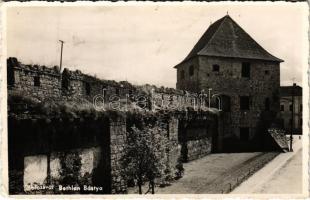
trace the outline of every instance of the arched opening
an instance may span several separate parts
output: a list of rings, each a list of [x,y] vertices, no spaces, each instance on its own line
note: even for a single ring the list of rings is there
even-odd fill
[[[216,108],[220,111],[224,111],[227,112],[231,111],[231,101],[229,96],[225,95],[215,94],[217,95],[213,95],[211,99],[211,107]]]
[[[231,111],[231,98],[229,96],[225,95],[221,95],[222,103],[222,111],[229,112]]]

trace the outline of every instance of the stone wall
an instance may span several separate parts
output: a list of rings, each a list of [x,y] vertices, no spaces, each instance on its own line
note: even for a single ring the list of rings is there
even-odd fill
[[[197,110],[203,106],[205,96],[198,93],[179,90],[171,88],[157,87],[149,84],[136,86],[124,81],[117,82],[112,80],[104,80],[85,74],[78,70],[72,71],[65,68],[61,74],[57,65],[53,68],[49,68],[45,66],[31,65],[26,65],[21,63],[15,58],[10,58],[7,60],[8,82],[8,94],[16,92],[42,101],[52,99],[59,99],[80,102],[87,101],[93,103],[97,99],[100,103],[104,101],[103,110],[109,107],[110,109],[125,110],[129,107],[142,107],[142,108],[155,111],[164,109],[183,110],[190,108]]]
[[[182,158],[185,162],[201,158],[213,152],[217,152],[221,150],[221,141],[219,141],[222,137],[218,135],[223,135],[219,131],[219,125],[222,125],[222,123],[218,123],[220,120],[219,116],[215,115],[209,115],[203,119],[194,119],[182,121],[179,122],[179,132],[178,136],[179,138],[179,142],[181,146],[181,152]]]
[[[16,114],[14,109],[9,109],[9,123],[8,127],[9,135],[9,159],[10,179],[16,178],[16,182],[12,182],[10,193],[14,194],[29,183],[45,184],[62,180],[60,165],[66,166],[62,160],[69,161],[72,157],[81,165],[78,171],[78,182],[100,186],[104,189],[98,193],[125,193],[127,189],[127,185],[121,175],[121,165],[120,161],[123,155],[126,142],[126,135],[128,131],[128,120],[121,117],[128,117],[128,113],[121,111],[119,119],[109,115],[108,118],[92,117],[91,113],[80,116],[76,113],[67,116],[55,117],[30,114],[26,104],[26,114],[20,109]],[[8,58],[8,84],[9,97],[13,93],[20,92],[23,96],[34,98],[40,101],[40,105],[51,105],[51,101],[74,101],[76,105],[82,101],[92,102],[95,95],[103,95],[105,101],[114,96],[120,97],[123,105],[127,100],[133,102],[138,95],[146,96],[148,104],[145,110],[139,114],[145,118],[145,112],[149,112],[153,115],[159,115],[153,119],[160,122],[164,129],[158,136],[168,140],[165,144],[166,150],[155,153],[160,155],[168,170],[165,175],[173,178],[177,171],[176,166],[181,155],[182,143],[179,138],[183,121],[189,120],[188,124],[193,123],[198,113],[206,113],[210,111],[191,111],[201,107],[202,102],[198,93],[191,93],[170,88],[158,87],[148,85],[140,86],[134,86],[127,82],[119,82],[103,80],[84,74],[79,71],[72,71],[65,69],[61,75],[57,67],[52,69],[40,66],[24,65],[13,58]],[[192,160],[210,153],[211,135],[206,141],[201,140],[202,138],[188,140],[189,153]],[[30,175],[35,172],[39,173],[37,181]],[[34,85],[34,76],[38,77],[39,85]],[[195,144],[199,144],[202,151],[198,152]],[[97,193],[93,191],[83,191],[87,193]],[[209,121],[201,116],[203,122]],[[17,106],[13,104],[8,106],[12,108]],[[166,180],[157,180],[159,184]],[[128,94],[134,96],[126,99]]]
[[[96,192],[92,191],[82,191],[85,193],[110,193],[110,170],[111,166],[110,161],[109,138],[109,124],[106,120],[102,119],[91,120],[86,118],[82,119],[48,119],[44,118],[36,119],[34,115],[29,119],[21,119],[9,117],[8,122],[8,131],[9,175],[13,185],[10,189],[10,193],[15,194],[19,191],[24,191],[20,188],[25,188],[25,192],[50,193],[62,193],[62,191],[58,191],[57,188],[27,191],[27,188],[36,185],[59,185],[64,177],[61,173],[64,166],[77,173],[76,177],[79,184],[94,185],[102,187],[102,190]],[[78,167],[69,162],[74,158],[77,160]],[[38,177],[35,173],[39,173]],[[98,176],[102,177],[98,180]]]
[[[181,146],[179,143],[178,138],[178,134],[179,120],[175,118],[171,118],[169,122],[169,126],[168,133],[169,140],[168,159],[169,159],[168,164],[170,169],[172,169],[171,172],[172,177],[174,177],[177,171],[176,167],[178,163],[178,161],[181,157]]]
[[[198,57],[191,59],[179,65],[177,69],[177,79],[176,88],[181,90],[185,90],[195,92],[199,92],[201,91],[199,87],[199,61]],[[191,66],[193,68],[194,72],[191,76],[190,71]]]
[[[18,62],[16,58],[9,58],[7,62],[8,64],[8,92],[17,91],[24,95],[28,95],[36,98],[42,100],[49,98],[60,98],[60,75],[59,68],[55,67],[53,68],[49,68],[45,66],[31,65],[23,65]]]
[[[74,149],[67,152],[53,152],[49,155],[36,155],[24,157],[24,164],[23,183],[24,191],[31,194],[36,193],[43,193],[47,194],[56,193],[101,193],[103,190],[102,186],[98,185],[96,186],[98,192],[94,192],[89,186],[96,187],[92,180],[93,171],[98,167],[101,149],[97,146],[92,148],[82,149]],[[76,167],[75,158],[80,164],[80,166]],[[72,181],[71,179],[76,179],[76,181]],[[72,174],[70,178],[70,170]],[[66,176],[62,175],[66,172]]]
[[[9,134],[9,169],[10,181],[15,177],[10,193],[15,195],[18,190],[28,193],[98,193],[103,194],[110,193],[115,194],[126,193],[127,189],[127,185],[121,173],[123,167],[121,161],[125,151],[128,128],[126,118],[120,117],[108,120],[99,118],[78,120],[74,119],[53,119],[49,120],[43,119],[17,119],[9,117]],[[173,178],[176,177],[177,167],[181,154],[181,145],[179,139],[179,116],[170,115],[169,119],[164,116],[148,120],[152,123],[159,119],[159,125],[165,129],[159,133],[155,137],[162,138],[166,138],[163,148],[157,153],[166,167],[162,172],[166,175],[156,181],[157,184],[165,184],[167,177]],[[66,186],[73,181],[81,188],[78,192],[70,188],[65,191],[60,189],[59,185]],[[100,187],[101,189],[97,191],[81,189],[86,185]],[[73,173],[75,178],[64,176]],[[45,186],[45,189],[32,189],[41,186]],[[53,184],[54,188],[46,188]],[[23,134],[25,130],[28,134]],[[18,189],[21,187],[25,189]]]
[[[205,156],[211,153],[211,138],[205,138],[203,139],[191,140],[187,142],[188,156],[188,161],[195,160]]]
[[[126,140],[126,120],[121,118],[120,118],[115,121],[111,122],[110,127],[110,132],[111,136],[110,141],[111,141],[110,145],[111,153],[110,158],[111,156],[111,175],[112,179],[111,186],[112,190],[111,191],[112,194],[119,193],[125,193],[127,189],[127,186],[125,182],[122,177],[121,172],[122,167],[121,162],[122,157],[124,153],[124,151]]]

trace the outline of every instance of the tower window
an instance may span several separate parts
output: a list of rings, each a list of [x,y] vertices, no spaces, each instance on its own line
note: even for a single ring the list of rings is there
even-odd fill
[[[216,64],[212,66],[212,70],[215,72],[219,72],[220,66]]]
[[[250,78],[250,63],[246,62],[244,62],[242,63],[242,67],[241,76],[243,77]]]
[[[185,78],[185,74],[184,70],[181,70],[180,74],[180,78],[183,79]]]
[[[284,105],[281,105],[280,108],[281,111],[284,111]]]
[[[248,96],[240,96],[240,110],[249,110],[250,108],[250,97]]]
[[[223,95],[221,97],[222,109],[223,111],[227,111],[227,112],[231,111],[231,100],[229,96]]]
[[[291,111],[293,111],[293,106],[294,105],[290,104],[289,109]]]
[[[35,86],[39,87],[40,85],[40,77],[39,76],[35,76],[34,79],[34,86]]]
[[[189,68],[189,75],[192,76],[194,75],[194,66],[192,64]]]

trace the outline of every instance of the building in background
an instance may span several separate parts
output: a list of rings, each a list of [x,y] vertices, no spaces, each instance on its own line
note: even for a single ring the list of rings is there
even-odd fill
[[[240,151],[260,148],[264,143],[264,133],[274,120],[279,111],[280,63],[284,61],[272,55],[263,48],[228,15],[226,15],[211,25],[202,36],[185,59],[175,67],[177,70],[177,89],[186,90],[196,92],[202,91],[207,93],[212,89],[212,94],[216,94],[221,97],[221,102],[226,120],[224,124],[223,148],[234,148],[239,147]]]
[[[282,121],[282,125],[285,130],[290,134],[291,130],[292,121],[294,121],[293,127],[293,134],[302,134],[302,122],[303,124],[302,111],[303,107],[302,100],[302,87],[298,86],[299,85],[294,84],[294,86],[281,86],[280,89],[280,116]],[[294,93],[294,106],[292,103],[292,96]],[[292,113],[293,111],[293,116],[294,120],[292,118]],[[294,92],[293,90],[294,87]]]

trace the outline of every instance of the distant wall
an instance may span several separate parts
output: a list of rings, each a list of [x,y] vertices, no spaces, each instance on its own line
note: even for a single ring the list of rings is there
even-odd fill
[[[280,117],[282,120],[282,124],[284,129],[288,132],[292,131],[291,130],[292,118],[292,112],[291,108],[292,102],[292,97],[290,96],[282,96],[280,100],[280,105],[283,110],[280,110]],[[302,100],[302,96],[295,96],[294,99],[294,128],[293,130],[294,134],[301,134],[302,132],[302,126],[303,122],[302,113],[303,105]]]
[[[55,98],[59,98],[61,93],[60,92],[60,75],[59,68],[55,67],[53,68],[49,68],[44,66],[32,65],[23,65],[18,62],[16,58],[11,58],[7,60],[8,70],[8,86],[9,92],[14,91],[19,91],[26,95],[37,97],[38,99]]]
[[[218,116],[214,115],[209,115],[205,120],[197,119],[193,119],[190,121],[179,121],[179,141],[181,145],[181,151],[182,157],[185,162],[197,159],[205,156],[211,153],[211,152],[215,152],[220,151],[219,136],[221,133],[218,132]]]
[[[50,68],[44,66],[32,65],[26,65],[21,63],[15,58],[7,58],[8,84],[8,93],[18,92],[39,100],[54,99],[60,99],[79,102],[86,100],[93,103],[97,96],[100,103],[104,100],[105,105],[109,106],[111,102],[115,101],[120,102],[121,106],[113,106],[119,109],[126,109],[126,104],[135,103],[139,106],[139,101],[145,101],[146,105],[142,107],[146,109],[156,110],[167,109],[184,110],[188,108],[198,109],[205,101],[199,95],[199,93],[188,92],[171,88],[158,87],[150,85],[135,86],[126,81],[117,82],[112,80],[104,80],[85,74],[78,70],[72,71],[66,68],[65,68],[61,74],[57,66]]]

